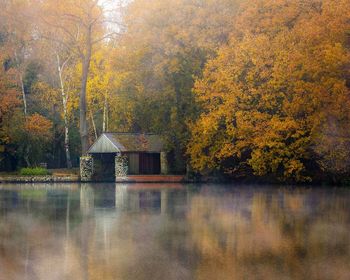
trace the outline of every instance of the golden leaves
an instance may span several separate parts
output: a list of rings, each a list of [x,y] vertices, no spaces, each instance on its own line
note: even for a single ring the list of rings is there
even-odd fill
[[[339,127],[349,128],[350,106],[349,91],[345,83],[346,71],[350,53],[344,42],[349,23],[344,20],[350,10],[350,6],[343,1],[336,4],[327,1],[286,1],[252,0],[243,5],[241,14],[235,20],[230,44],[221,48],[216,58],[208,63],[202,79],[196,82],[195,91],[205,111],[193,126],[192,141],[187,148],[192,160],[193,167],[198,170],[207,167],[233,168],[224,164],[230,157],[235,162],[247,162],[258,176],[272,174],[282,180],[291,179],[299,181],[309,180],[305,163],[320,157],[326,159],[328,153],[332,161],[346,162],[340,155],[349,144],[339,144],[339,151],[330,144],[335,141],[326,141],[324,133],[320,130],[329,120],[330,115]],[[337,12],[341,8],[345,10],[343,16]],[[314,150],[321,142],[325,147]],[[345,164],[349,172],[350,164]],[[321,136],[323,140],[316,141]]]

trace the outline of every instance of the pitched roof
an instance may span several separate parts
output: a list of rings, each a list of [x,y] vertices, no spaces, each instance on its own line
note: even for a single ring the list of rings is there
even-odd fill
[[[129,152],[155,152],[160,153],[163,149],[163,143],[159,135],[153,134],[129,133],[103,133],[95,142],[90,148],[88,152],[89,154],[98,153],[106,153]]]

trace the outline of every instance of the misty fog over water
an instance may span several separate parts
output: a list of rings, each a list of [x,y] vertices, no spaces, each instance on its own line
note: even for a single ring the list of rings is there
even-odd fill
[[[193,185],[131,184],[84,184],[60,185],[35,184],[31,185],[1,185],[0,194],[0,279],[195,279],[350,279],[350,189],[297,188],[260,186],[235,186],[230,188],[214,185],[197,186]]]

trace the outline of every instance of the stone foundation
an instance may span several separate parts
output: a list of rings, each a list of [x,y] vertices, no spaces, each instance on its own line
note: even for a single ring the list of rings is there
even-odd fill
[[[52,175],[38,176],[24,176],[12,175],[9,175],[5,176],[0,176],[0,184],[3,183],[41,183],[68,182],[79,182],[79,179],[77,175],[57,176]]]
[[[125,178],[127,177],[128,173],[128,160],[126,156],[121,155],[117,155],[115,158],[115,175],[116,179]]]
[[[93,158],[90,156],[82,156],[84,157],[80,157],[80,173],[81,181],[84,182],[91,181],[94,172],[93,163]]]

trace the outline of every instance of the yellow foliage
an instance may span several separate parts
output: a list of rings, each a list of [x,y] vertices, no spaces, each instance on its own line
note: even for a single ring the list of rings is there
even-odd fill
[[[235,20],[230,43],[219,50],[217,58],[208,63],[204,72],[204,77],[196,82],[195,89],[198,101],[202,104],[204,112],[192,126],[192,140],[187,148],[193,167],[198,170],[218,168],[232,169],[232,164],[239,162],[248,164],[256,175],[264,175],[273,174],[282,180],[291,179],[299,181],[310,180],[305,165],[310,159],[340,161],[345,169],[350,170],[350,164],[344,164],[344,158],[341,154],[349,144],[349,124],[350,110],[349,89],[346,85],[345,77],[350,54],[346,45],[350,4],[345,1],[291,1],[251,0],[242,6],[242,11]],[[335,130],[342,128],[342,136],[347,139],[346,144],[335,147],[322,138],[327,138],[329,142],[334,142],[334,135],[326,131],[331,119],[334,120]],[[228,159],[231,163],[225,166]]]

